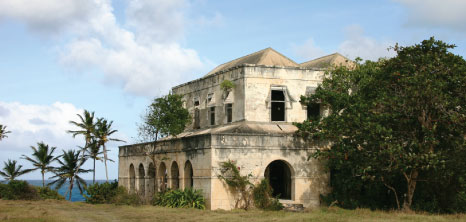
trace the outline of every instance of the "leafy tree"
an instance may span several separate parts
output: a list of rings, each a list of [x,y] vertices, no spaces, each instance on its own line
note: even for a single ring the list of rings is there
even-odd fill
[[[7,131],[6,128],[8,126],[1,125],[0,123],[0,142],[2,139],[7,137],[6,134],[11,133],[11,131]]]
[[[170,135],[175,136],[180,133],[184,130],[186,126],[191,120],[188,110],[183,107],[182,95],[171,94],[158,98],[156,98],[148,108],[145,115],[142,117],[143,123],[139,127],[138,131],[140,139],[144,141],[152,140],[156,140],[160,137]]]
[[[107,154],[106,143],[109,141],[114,141],[125,142],[122,140],[114,138],[110,138],[111,135],[117,132],[117,130],[113,130],[112,127],[113,121],[107,121],[106,119],[102,118],[98,118],[95,128],[94,135],[97,141],[98,147],[102,146],[103,148],[104,160],[106,176],[107,183],[109,181],[108,180],[107,159],[108,160]]]
[[[329,149],[318,150],[313,157],[325,159],[332,172],[344,172],[349,174],[354,181],[362,181],[382,184],[394,194],[398,208],[400,208],[400,197],[403,197],[403,209],[409,210],[413,203],[413,198],[418,180],[433,183],[429,178],[437,178],[444,172],[450,178],[459,176],[465,178],[464,170],[460,172],[457,168],[465,168],[464,161],[466,150],[465,136],[466,132],[466,69],[466,60],[448,51],[456,46],[431,38],[413,46],[401,47],[397,45],[393,48],[397,53],[396,57],[375,62],[368,61],[358,65],[353,71],[340,66],[329,73],[314,95],[302,98],[302,103],[320,102],[331,110],[330,114],[323,118],[296,124],[299,128],[298,135],[308,139],[326,140],[330,142]]]
[[[51,147],[50,150],[48,145],[42,142],[38,142],[40,143],[37,143],[37,148],[33,146],[30,147],[34,150],[33,151],[32,158],[24,155],[21,157],[31,162],[33,164],[34,168],[30,169],[32,171],[36,170],[40,170],[42,175],[42,182],[44,188],[45,186],[45,181],[44,176],[46,172],[52,172],[54,168],[50,166],[52,162],[56,160],[56,157],[53,156],[53,153],[56,148],[57,147]]]
[[[27,169],[25,170],[21,170],[22,166],[23,165],[17,165],[17,161],[8,159],[8,162],[4,162],[4,166],[3,171],[0,171],[0,175],[4,177],[4,179],[8,181],[12,181],[16,179],[16,177],[18,177],[31,171],[32,170]]]
[[[83,194],[83,186],[86,187],[87,185],[84,179],[82,179],[78,174],[87,173],[92,170],[81,169],[80,167],[86,159],[82,159],[79,157],[80,153],[79,151],[72,150],[64,151],[63,149],[63,153],[60,157],[64,160],[58,159],[60,166],[54,169],[55,176],[50,178],[55,180],[47,185],[56,185],[56,189],[60,189],[68,181],[70,184],[69,188],[65,195],[69,194],[69,200],[71,200],[73,186],[75,182],[79,189],[81,194]]]

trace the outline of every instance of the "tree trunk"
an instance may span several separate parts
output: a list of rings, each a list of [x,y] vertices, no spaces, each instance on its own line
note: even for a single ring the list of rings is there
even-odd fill
[[[74,179],[73,181],[74,177],[72,177],[70,181],[69,192],[69,201],[71,201],[72,193],[73,185]]]
[[[45,187],[45,181],[44,177],[44,173],[42,170],[41,174],[42,172],[42,177],[43,187]]]
[[[105,143],[103,144],[104,158],[105,169],[106,175],[106,180],[108,183],[108,177],[107,162],[107,152],[106,148]]]
[[[415,170],[412,170],[409,176],[405,174],[404,175],[407,181],[407,190],[405,200],[403,204],[403,210],[408,211],[410,211],[411,210],[412,200],[416,186],[418,175],[418,171],[414,169]]]
[[[96,159],[94,157],[93,162],[93,184],[95,184],[95,163]]]

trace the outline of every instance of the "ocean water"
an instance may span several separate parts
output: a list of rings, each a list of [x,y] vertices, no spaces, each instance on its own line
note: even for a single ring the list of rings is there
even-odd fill
[[[73,186],[71,200],[72,202],[76,202],[85,201],[85,198],[80,193],[78,186],[76,184]],[[62,195],[66,195],[65,194],[68,189],[69,185],[69,183],[65,183],[59,190],[58,188],[58,193]],[[25,180],[30,184],[36,186],[42,186],[42,180]],[[96,180],[96,183],[102,183],[106,182],[106,180]],[[87,185],[91,185],[92,184],[92,180],[86,180]],[[45,184],[52,182],[52,180],[45,180]],[[53,189],[55,189],[54,185],[50,187]],[[68,199],[69,195],[64,198]],[[85,194],[85,191],[83,187],[83,191]],[[110,181],[108,182],[114,182],[112,181],[114,180]]]

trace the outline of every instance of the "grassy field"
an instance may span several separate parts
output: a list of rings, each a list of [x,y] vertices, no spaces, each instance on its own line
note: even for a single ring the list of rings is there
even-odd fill
[[[239,210],[231,211],[218,211],[186,209],[176,209],[148,206],[141,206],[137,207],[127,206],[103,205],[92,205],[84,203],[51,200],[43,201],[10,201],[0,200],[0,221],[84,221],[179,221],[194,221],[198,222],[209,221],[245,221],[249,222],[260,221],[368,221],[466,221],[466,215],[462,214],[454,215],[444,215],[410,214],[395,212],[390,212],[372,211],[363,209],[353,210],[345,210],[337,208],[322,208],[303,213],[282,212],[244,211]]]

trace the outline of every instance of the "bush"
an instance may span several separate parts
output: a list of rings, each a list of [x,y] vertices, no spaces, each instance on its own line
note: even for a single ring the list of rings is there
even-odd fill
[[[118,188],[118,183],[119,182],[115,181],[110,183],[109,182],[101,183],[102,184],[97,183],[90,185],[85,188],[87,194],[85,195],[84,195],[86,203],[97,204],[111,203],[112,199],[116,196]]]
[[[129,194],[124,187],[118,186],[118,182],[115,180],[114,182],[96,183],[89,186],[86,189],[85,202],[93,204],[111,204],[111,203],[119,205],[138,205],[142,204],[141,198],[136,194]]]
[[[159,192],[155,194],[151,204],[155,205],[168,207],[175,208],[188,208],[205,209],[205,200],[200,190],[188,189],[183,190],[170,190],[163,192]]]
[[[65,198],[61,195],[55,190],[54,190],[49,187],[35,187],[41,199],[49,199],[64,200]]]
[[[116,195],[112,198],[111,203],[118,205],[140,205],[144,202],[143,201],[137,194],[128,192],[125,187],[119,186],[118,187],[116,191]]]
[[[40,199],[40,197],[36,189],[25,181],[20,181],[15,180],[11,181],[7,184],[0,184],[0,199],[11,200],[36,200]]]
[[[272,196],[273,190],[269,184],[268,180],[264,179],[262,179],[260,183],[254,187],[253,192],[254,204],[257,208],[265,210],[279,210],[283,209],[283,205],[279,202],[278,198]]]

